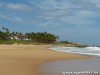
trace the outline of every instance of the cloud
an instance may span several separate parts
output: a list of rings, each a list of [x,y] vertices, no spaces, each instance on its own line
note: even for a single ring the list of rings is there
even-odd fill
[[[57,26],[62,25],[60,26],[64,25],[62,26],[67,25],[71,25],[80,26],[85,25],[83,26],[91,25],[97,22],[96,20],[99,14],[99,16],[100,16],[99,12],[100,13],[99,7],[96,7],[100,4],[98,0],[30,0],[32,1],[28,1],[28,3],[0,3],[0,7],[1,7],[17,10],[26,10],[24,11],[32,10],[32,9],[34,10],[30,12],[33,13],[35,20],[38,20],[35,22],[39,22],[38,21],[40,22],[36,24],[40,24],[40,26]],[[19,18],[13,17],[15,19],[20,22],[21,22],[23,21]],[[8,18],[7,15],[6,18]],[[9,18],[10,20],[12,19],[10,18]],[[36,9],[33,9],[34,8]]]
[[[27,0],[20,2],[21,1],[17,1],[18,3],[8,0],[9,3],[5,2],[6,3],[2,2],[0,4],[0,11],[1,9],[0,15],[1,13],[0,18],[1,18],[5,21],[6,20],[13,22],[14,25],[19,25],[15,23],[17,22],[20,25],[23,25],[23,29],[24,28],[26,29],[21,31],[32,31],[34,30],[32,29],[39,31],[45,30],[58,35],[61,36],[61,39],[66,39],[78,41],[84,41],[82,42],[89,40],[88,42],[92,40],[96,39],[99,40],[100,36],[98,35],[100,31],[100,0]],[[30,11],[27,13],[25,13],[17,11],[16,10],[26,11]],[[18,28],[18,30],[19,30],[18,26],[16,29]],[[11,24],[10,22],[9,24]],[[8,10],[5,10],[6,9]],[[11,13],[8,13],[9,12]],[[7,15],[4,15],[5,14]],[[29,30],[28,29],[29,27]],[[98,36],[98,39],[97,38]]]
[[[32,10],[32,7],[30,5],[22,3],[0,3],[0,7],[2,7],[15,10],[24,10],[29,11],[27,10]]]
[[[96,5],[96,7],[100,8],[100,0],[89,0],[87,1]]]
[[[100,16],[100,10],[99,10],[100,8],[96,7],[100,4],[98,0],[94,1],[96,0],[42,0],[38,2],[39,3],[32,1],[34,2],[30,2],[35,6],[37,7],[42,11],[40,11],[41,13],[37,18],[40,20],[43,25],[41,26],[54,26],[52,25],[56,26],[54,25],[58,26],[60,25],[63,26],[61,25],[65,26],[64,25],[83,26],[81,25],[85,26],[92,25],[96,23],[97,21],[98,16]]]
[[[14,17],[14,19],[18,22],[22,23],[24,21],[19,17]]]
[[[8,20],[12,22],[17,22],[22,23],[24,21],[19,17],[13,17],[2,15],[0,15],[0,19],[1,18]]]

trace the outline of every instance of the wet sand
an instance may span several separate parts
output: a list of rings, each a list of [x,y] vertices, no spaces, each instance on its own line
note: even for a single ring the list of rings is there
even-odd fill
[[[53,61],[58,60],[74,59],[81,59],[90,58],[87,56],[85,56],[73,54],[60,52],[53,51],[48,49],[48,47],[52,46],[50,45],[0,45],[0,75],[39,75],[40,73],[36,71],[37,67],[41,64],[42,64]]]
[[[49,62],[45,64],[40,65],[37,70],[40,72],[40,75],[49,75],[47,74],[52,75],[100,75],[100,59],[94,58],[89,58],[87,59],[83,59],[69,60],[59,60],[57,61]]]

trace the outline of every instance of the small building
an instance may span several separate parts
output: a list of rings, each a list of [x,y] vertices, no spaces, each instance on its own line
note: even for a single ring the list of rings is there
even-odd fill
[[[31,40],[29,39],[28,39],[27,35],[21,34],[17,34],[14,36],[10,37],[10,39],[22,40]]]

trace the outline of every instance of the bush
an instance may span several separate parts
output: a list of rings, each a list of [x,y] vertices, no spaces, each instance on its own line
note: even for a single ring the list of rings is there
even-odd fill
[[[32,42],[31,41],[19,40],[0,40],[0,44],[9,44],[7,45],[16,44],[14,43],[19,44],[32,44]]]
[[[8,44],[9,45],[14,44],[14,42],[10,40],[0,40],[0,44]]]

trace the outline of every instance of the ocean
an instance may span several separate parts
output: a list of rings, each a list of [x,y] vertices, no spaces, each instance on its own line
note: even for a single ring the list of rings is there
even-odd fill
[[[57,46],[55,47],[56,46],[52,47],[49,49],[56,51],[65,52],[79,54],[90,55],[100,57],[100,47],[87,47],[83,48],[75,47],[61,47]]]
[[[79,59],[73,60],[74,59],[66,60],[59,60],[46,63],[43,64],[39,66],[37,70],[38,70],[39,73],[40,71],[40,75],[100,75],[100,59],[98,58],[94,58],[94,57],[92,58],[83,59]],[[56,51],[71,53],[80,54],[90,55],[93,56],[100,57],[100,48],[98,47],[87,47],[83,48],[75,47],[64,47],[54,46],[49,49]]]

